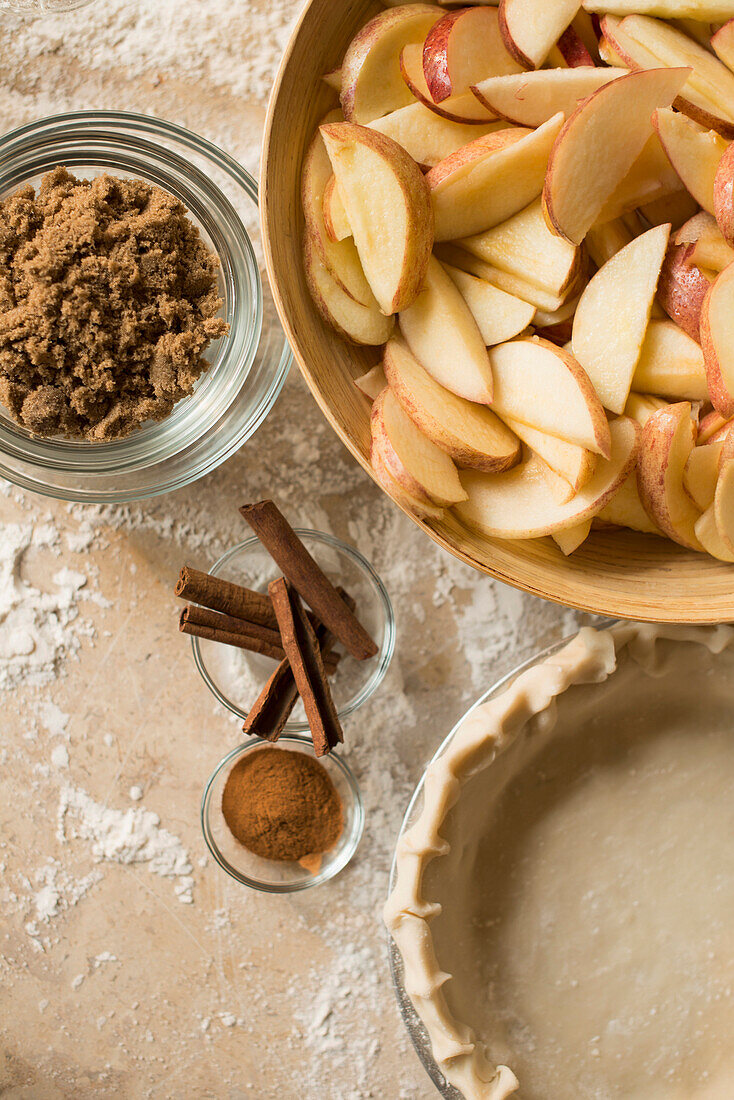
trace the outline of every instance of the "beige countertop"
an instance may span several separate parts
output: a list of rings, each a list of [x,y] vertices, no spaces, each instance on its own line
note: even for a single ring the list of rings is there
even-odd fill
[[[394,1004],[380,912],[386,891],[391,851],[410,792],[437,743],[480,691],[518,661],[574,628],[578,616],[510,590],[466,568],[434,546],[380,493],[331,432],[294,369],[276,406],[259,433],[225,466],[190,488],[151,502],[116,508],[68,506],[1,486],[0,521],[30,546],[19,557],[19,576],[42,592],[69,594],[44,685],[20,680],[1,692],[2,720],[0,999],[0,1094],[9,1098],[103,1097],[413,1099],[434,1093],[407,1039]],[[217,760],[238,742],[239,725],[215,703],[196,673],[187,640],[177,634],[172,585],[183,561],[205,568],[228,546],[246,535],[238,504],[272,495],[295,523],[330,530],[358,545],[380,572],[396,606],[398,654],[378,695],[345,723],[346,754],[362,785],[367,811],[366,833],[353,864],[330,885],[290,897],[268,897],[237,887],[208,859],[198,821],[202,786]],[[265,96],[298,4],[293,0],[101,0],[71,16],[22,20],[0,12],[0,132],[57,110],[122,107],[159,115],[199,130],[256,170]],[[83,807],[155,812],[174,852],[186,851],[191,867],[167,877],[98,847]],[[59,808],[72,806],[59,827]]]

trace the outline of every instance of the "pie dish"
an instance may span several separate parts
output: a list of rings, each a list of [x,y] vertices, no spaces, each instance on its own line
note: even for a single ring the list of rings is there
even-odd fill
[[[434,757],[422,781],[422,804],[398,843],[393,889],[385,910],[386,922],[403,960],[405,989],[427,1033],[436,1067],[464,1100],[500,1100],[517,1092],[525,1100],[621,1098],[625,1100],[729,1100],[734,1093],[734,1055],[729,1038],[734,1027],[734,848],[729,842],[734,826],[732,708],[734,701],[734,629],[618,624],[606,630],[583,629],[570,642],[522,670],[500,693],[470,711]]]

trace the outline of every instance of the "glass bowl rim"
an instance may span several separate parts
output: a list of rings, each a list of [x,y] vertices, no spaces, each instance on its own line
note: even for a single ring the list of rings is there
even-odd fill
[[[392,893],[397,875],[397,859],[399,842],[410,825],[417,805],[424,789],[427,769],[442,756],[468,716],[480,706],[497,696],[526,670],[542,662],[560,650],[576,636],[577,630],[533,654],[504,674],[484,691],[463,713],[440,743],[425,766],[411,797],[401,823],[392,856],[389,877],[388,896]],[[404,984],[404,966],[401,953],[388,930],[386,934],[387,951],[393,989],[402,1021],[423,1067],[441,1096],[446,1100],[464,1100],[463,1094],[446,1080],[434,1058],[425,1027],[416,1010]],[[593,625],[598,629],[606,629],[618,620],[607,618]]]
[[[218,865],[233,879],[246,887],[265,893],[281,894],[298,892],[319,885],[332,879],[346,867],[354,855],[362,838],[366,815],[360,787],[350,767],[335,750],[328,754],[329,761],[341,774],[350,793],[354,814],[354,822],[349,834],[344,829],[345,844],[339,841],[337,845],[338,855],[326,868],[315,875],[292,883],[267,883],[244,874],[232,866],[220,850],[214,839],[210,823],[214,787],[221,773],[236,759],[251,751],[286,744],[297,744],[311,749],[311,755],[316,759],[311,738],[300,734],[284,733],[277,742],[271,743],[256,737],[237,746],[228,752],[217,764],[206,783],[202,796],[200,813],[201,827],[208,850]]]
[[[365,573],[373,585],[384,613],[385,627],[384,636],[374,671],[357,694],[337,711],[340,720],[352,714],[368,700],[383,680],[394,654],[396,641],[396,623],[393,605],[386,587],[371,562],[356,548],[331,534],[313,529],[297,527],[293,529],[300,539],[312,539],[346,555]],[[241,720],[245,720],[248,713],[228,699],[209,674],[201,652],[200,639],[191,635],[191,644],[195,665],[205,684],[220,704]],[[261,545],[257,536],[253,535],[229,548],[208,570],[210,575],[217,575],[217,570],[225,565],[240,552],[246,552],[255,545]],[[284,734],[308,733],[309,728],[307,720],[289,720],[284,728]]]
[[[155,447],[156,438],[144,441],[137,456],[126,456],[124,476],[136,483],[108,484],[101,488],[94,480],[103,476],[114,481],[115,465],[109,448],[136,439],[136,432],[120,441],[105,444],[97,451],[104,465],[96,469],[91,449],[87,466],[82,455],[80,469],[65,466],[61,455],[23,454],[22,442],[0,454],[0,475],[24,489],[58,499],[87,503],[121,503],[151,498],[181,488],[210,473],[235,453],[262,424],[282,389],[293,357],[284,334],[275,333],[274,346],[262,378],[256,378],[250,398],[252,405],[242,416],[236,405],[247,398],[248,378],[264,338],[259,329],[263,307],[264,287],[250,237],[242,219],[219,185],[197,169],[198,176],[217,198],[217,204],[232,211],[214,209],[213,217],[236,218],[237,231],[245,238],[250,255],[245,260],[257,277],[248,279],[251,298],[257,314],[256,332],[250,333],[246,375],[233,378],[233,395],[208,429],[171,454],[145,453],[145,442]],[[178,124],[141,113],[109,110],[87,110],[52,114],[21,125],[0,136],[0,160],[18,158],[53,146],[55,141],[75,139],[89,130],[89,142],[124,152],[133,138],[146,143],[163,163],[170,158],[173,168],[183,149],[189,149],[225,174],[245,199],[258,207],[258,181],[230,155],[206,138]],[[49,480],[57,469],[64,474],[66,484],[54,484]],[[133,140],[130,150],[138,159],[147,152],[144,146],[136,147]],[[242,364],[222,361],[217,365],[235,372]],[[170,148],[161,141],[167,138],[176,148]],[[76,473],[80,483],[73,484]]]

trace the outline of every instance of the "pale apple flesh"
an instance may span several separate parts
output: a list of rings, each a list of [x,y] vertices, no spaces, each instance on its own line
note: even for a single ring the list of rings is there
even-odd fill
[[[434,166],[460,148],[479,137],[506,128],[507,124],[501,121],[472,124],[457,123],[442,117],[418,101],[369,123],[370,128],[377,130],[396,141],[424,169]]]
[[[492,475],[468,470],[460,475],[469,499],[455,508],[456,513],[463,522],[489,536],[503,539],[534,538],[550,535],[574,526],[596,515],[614,495],[634,466],[639,444],[639,425],[621,417],[610,425],[611,439],[610,461],[599,462],[593,475],[581,491],[565,503],[559,503],[549,492],[541,460],[535,457],[505,473]]]
[[[515,464],[520,458],[521,449],[519,440],[488,408],[465,400],[447,390],[432,378],[414,357],[403,341],[393,338],[387,343],[384,354],[384,374],[390,387],[404,410],[420,430],[460,466],[492,471],[504,470]]]
[[[352,235],[348,220],[334,176],[332,175],[329,180],[324,191],[323,204],[323,216],[326,232],[330,239],[335,242],[344,240]]]
[[[641,501],[638,489],[637,474],[634,468],[629,474],[613,496],[598,513],[594,520],[606,524],[628,528],[641,533],[658,535],[662,537],[663,533],[650,518]]]
[[[623,413],[645,337],[671,227],[666,225],[654,228],[636,238],[608,261],[592,278],[582,294],[574,316],[572,343],[574,355],[589,376],[602,404],[613,413]]]
[[[703,355],[700,345],[670,320],[651,320],[648,326],[632,381],[633,388],[638,391],[667,397],[673,400],[708,400],[709,394]]]
[[[495,7],[462,8],[448,13],[428,32],[423,48],[423,68],[427,86],[433,100],[438,104],[453,96],[467,93],[473,83],[487,76],[518,72],[521,67],[506,50],[500,31],[498,14]]]
[[[501,289],[487,281],[444,263],[444,268],[460,292],[471,312],[487,347],[509,340],[525,331],[534,319],[537,311],[533,305]]]
[[[382,363],[377,364],[367,372],[354,380],[356,386],[370,402],[374,401],[388,385]]]
[[[303,248],[305,277],[312,299],[323,320],[348,341],[364,345],[382,345],[389,338],[394,326],[394,316],[387,317],[380,310],[376,303],[372,306],[365,306],[353,299],[334,279],[323,263],[311,238],[306,231]]]
[[[659,69],[630,73],[603,86],[583,101],[566,122],[557,138],[548,163],[543,193],[546,216],[557,233],[575,244],[580,244],[589,229],[597,219],[604,204],[623,180],[642,151],[652,132],[650,117],[655,108],[670,105],[688,75],[688,69]]]
[[[704,210],[714,214],[714,184],[718,167],[727,148],[727,142],[713,130],[705,130],[686,116],[668,108],[662,108],[654,112],[652,119],[660,140],[672,166],[687,190]]]
[[[573,553],[581,546],[588,536],[590,532],[592,523],[592,519],[587,519],[580,522],[574,526],[554,533],[552,537],[559,547],[565,556],[569,556]]]
[[[696,428],[691,416],[691,407],[689,402],[680,402],[668,406],[653,414],[644,425],[638,465],[638,488],[645,510],[656,525],[672,540],[694,550],[702,550],[701,545],[695,533],[695,524],[701,513],[684,489],[684,471],[695,443]]]
[[[482,105],[470,91],[448,98],[437,104],[433,99],[427,85],[423,68],[423,44],[407,45],[401,53],[400,63],[402,78],[412,96],[433,112],[451,121],[467,124],[479,124],[494,120],[494,116]]]
[[[602,223],[625,215],[648,203],[661,200],[680,190],[681,182],[669,160],[656,133],[651,133],[641,152],[624,178],[605,202],[598,216],[598,222]]]
[[[598,397],[588,377],[576,360],[563,349],[539,337],[523,337],[489,349],[494,383],[494,395],[492,406],[503,419],[507,417],[607,457],[610,445],[609,424]]]
[[[401,331],[416,359],[441,385],[467,400],[489,405],[492,400],[493,388],[492,373],[486,346],[475,320],[461,293],[435,257],[430,258],[422,291],[409,308],[401,312],[399,319]]]
[[[703,512],[713,504],[719,472],[720,459],[723,447],[722,443],[715,443],[705,446],[695,446],[691,452],[684,471],[684,487],[696,506]]]
[[[710,397],[715,409],[726,418],[734,417],[734,263],[719,274],[711,285],[703,301],[700,320],[700,335],[706,369]]]
[[[563,479],[571,491],[569,498],[584,487],[594,473],[597,463],[597,455],[591,451],[574,443],[570,443],[506,416],[504,421],[532,452],[540,458],[558,477]]]
[[[603,85],[626,74],[628,70],[620,68],[569,68],[565,69],[541,69],[514,75],[492,76],[474,85],[472,91],[479,101],[493,114],[517,125],[536,128],[559,111],[568,117],[581,100]]]
[[[552,48],[567,28],[578,11],[579,0],[554,0],[553,4],[544,0],[500,0],[499,11],[500,28],[507,49],[523,68],[536,69],[545,61]]]
[[[623,414],[635,420],[643,427],[650,415],[659,409],[667,406],[668,400],[649,394],[630,392]]]
[[[456,466],[448,455],[425,436],[407,415],[391,390],[387,387],[373,402],[370,422],[373,446],[379,454],[391,475],[405,491],[418,500],[444,508],[466,499],[466,494],[460,482]]]
[[[321,126],[320,131],[329,156],[356,247],[369,285],[381,309],[388,315],[407,307],[415,298],[421,287],[433,244],[433,223],[429,195],[425,180],[416,163],[395,141],[369,128],[350,123],[335,123]]]
[[[370,463],[377,482],[390,496],[394,500],[409,513],[423,520],[432,519],[437,520],[443,517],[445,509],[439,506],[413,496],[399,484],[390,472],[382,458],[378,448],[372,445],[370,453]]]
[[[482,232],[507,219],[531,203],[541,192],[551,149],[563,122],[563,115],[557,114],[535,130],[529,131],[522,128],[508,129],[487,135],[457,151],[430,171],[426,177],[431,193],[435,218],[435,237],[437,241],[452,240]]]

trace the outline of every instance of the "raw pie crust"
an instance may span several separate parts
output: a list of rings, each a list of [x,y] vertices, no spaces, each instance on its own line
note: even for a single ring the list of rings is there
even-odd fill
[[[585,628],[561,650],[523,673],[500,695],[469,714],[444,752],[426,771],[422,811],[398,844],[396,885],[386,906],[385,919],[404,961],[405,987],[427,1030],[435,1060],[447,1079],[468,1100],[501,1100],[522,1087],[522,1100],[730,1100],[734,1095],[734,909],[734,630],[729,627],[666,627],[620,624],[602,632]]]

